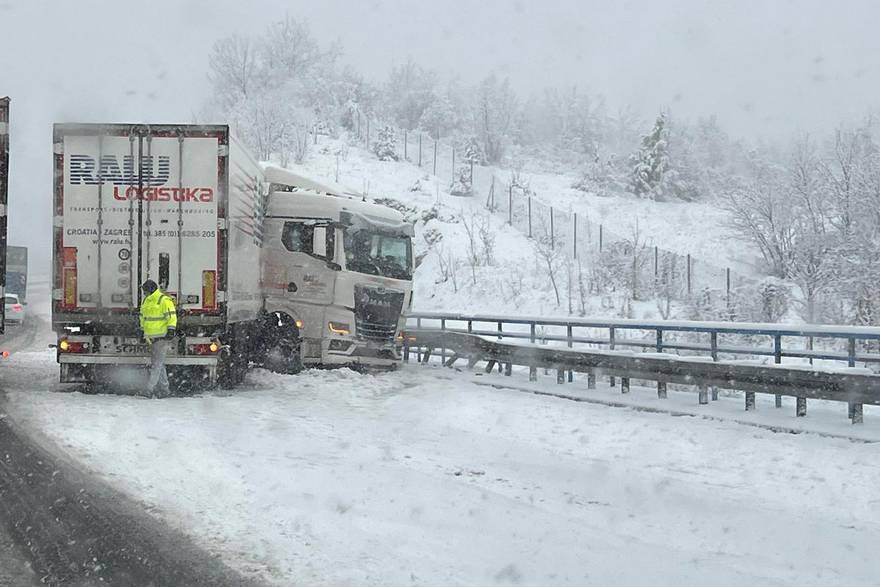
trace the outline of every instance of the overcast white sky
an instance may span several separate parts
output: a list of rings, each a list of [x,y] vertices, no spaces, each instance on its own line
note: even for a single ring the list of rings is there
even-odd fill
[[[628,104],[648,118],[664,106],[680,117],[714,113],[734,135],[785,137],[798,130],[823,131],[842,120],[854,120],[876,106],[880,79],[880,35],[876,33],[880,4],[866,0],[763,0],[745,1],[649,0],[606,2],[587,0],[493,1],[315,0],[225,0],[79,1],[0,0],[0,93],[13,97],[12,129],[13,151],[10,201],[11,243],[39,248],[35,260],[48,265],[49,240],[51,183],[51,123],[55,121],[189,121],[206,97],[205,60],[213,40],[235,32],[255,33],[285,14],[308,19],[319,40],[342,42],[346,60],[370,77],[383,78],[390,65],[408,58],[471,82],[493,68],[507,75],[523,94],[544,85],[574,85],[606,96],[611,107]]]

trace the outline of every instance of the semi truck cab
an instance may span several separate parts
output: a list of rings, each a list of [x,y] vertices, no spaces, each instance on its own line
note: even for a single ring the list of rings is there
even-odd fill
[[[305,365],[323,364],[328,365],[358,364],[376,367],[392,367],[399,358],[399,336],[404,324],[403,312],[411,305],[413,264],[412,240],[413,228],[396,210],[366,201],[333,184],[321,184],[285,169],[268,166],[264,169],[269,191],[263,237],[263,285],[266,298],[266,310],[273,320],[292,325],[299,332],[301,361]]]

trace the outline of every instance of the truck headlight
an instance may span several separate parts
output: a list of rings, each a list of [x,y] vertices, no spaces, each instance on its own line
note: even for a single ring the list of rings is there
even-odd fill
[[[328,324],[329,330],[335,334],[344,335],[348,335],[351,333],[350,324],[348,323],[330,321]]]

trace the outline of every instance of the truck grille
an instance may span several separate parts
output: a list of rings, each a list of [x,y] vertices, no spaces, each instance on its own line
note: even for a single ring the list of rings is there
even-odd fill
[[[376,287],[355,286],[355,317],[356,335],[363,339],[380,342],[393,342],[394,337],[400,315],[403,307],[404,293]]]

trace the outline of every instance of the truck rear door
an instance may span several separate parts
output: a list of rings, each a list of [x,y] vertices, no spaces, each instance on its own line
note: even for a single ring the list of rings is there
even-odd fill
[[[217,312],[217,284],[220,255],[218,222],[225,170],[226,127],[155,127],[116,125],[56,125],[56,153],[60,151],[63,180],[61,198],[61,242],[56,244],[59,277],[56,301],[62,312],[86,312],[103,309],[110,313],[135,309],[140,305],[140,283],[151,278],[166,292],[178,299],[178,310],[194,312]]]

